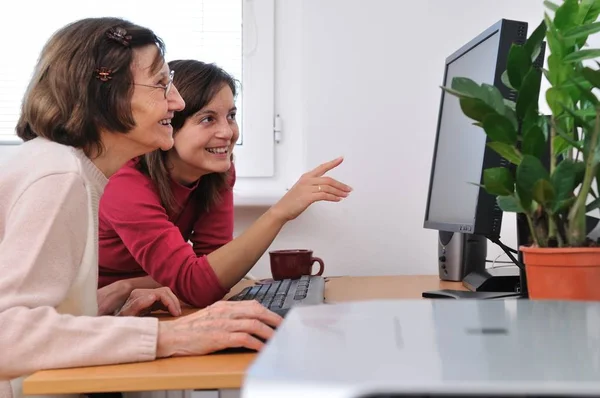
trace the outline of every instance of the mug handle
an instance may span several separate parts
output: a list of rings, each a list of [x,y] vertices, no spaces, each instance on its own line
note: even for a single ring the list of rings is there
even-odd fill
[[[322,259],[317,257],[313,257],[311,258],[313,266],[315,262],[318,262],[320,267],[318,272],[315,274],[312,275],[314,276],[320,276],[323,274],[324,270],[324,263]]]

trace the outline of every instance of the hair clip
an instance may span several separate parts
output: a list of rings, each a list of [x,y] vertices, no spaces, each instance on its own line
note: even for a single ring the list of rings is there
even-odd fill
[[[109,75],[112,73],[112,70],[105,67],[101,67],[98,69],[96,69],[96,74],[97,72],[96,78],[103,82],[105,82],[113,78]]]
[[[129,36],[124,28],[120,27],[115,27],[117,28],[110,28],[107,32],[107,36],[108,38],[117,42],[126,47],[129,47],[131,38],[132,38],[130,34]]]

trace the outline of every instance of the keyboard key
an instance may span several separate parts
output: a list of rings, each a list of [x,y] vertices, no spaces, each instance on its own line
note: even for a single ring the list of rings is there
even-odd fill
[[[262,305],[267,308],[282,315],[287,313],[292,306],[306,304],[310,305],[321,304],[324,302],[324,279],[320,276],[304,276],[297,280],[286,279],[267,283],[263,283],[250,287],[246,287],[239,293],[228,300],[232,301],[249,300],[256,300]]]

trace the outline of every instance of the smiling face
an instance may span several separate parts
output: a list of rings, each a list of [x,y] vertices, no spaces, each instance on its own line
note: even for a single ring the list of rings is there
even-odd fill
[[[174,135],[174,145],[167,155],[167,160],[171,170],[171,176],[181,184],[192,184],[204,175],[212,173],[225,173],[231,166],[231,155],[236,142],[239,137],[239,128],[235,119],[236,109],[232,90],[227,84],[223,84],[206,106],[186,119],[182,127]]]
[[[168,63],[163,62],[159,69],[154,66],[158,50],[155,46],[146,46],[135,50],[132,68],[134,90],[131,102],[131,109],[136,126],[125,135],[129,140],[134,141],[143,153],[159,148],[163,150],[169,150],[173,145],[173,129],[170,123],[175,111],[180,111],[184,109],[185,104],[175,86],[171,85],[169,92],[165,99],[165,88],[170,82]]]

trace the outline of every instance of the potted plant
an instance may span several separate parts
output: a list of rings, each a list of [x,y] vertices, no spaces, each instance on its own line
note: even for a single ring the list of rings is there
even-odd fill
[[[482,188],[497,197],[497,202],[502,211],[521,213],[526,218],[532,240],[529,246],[521,247],[524,257],[529,296],[533,299],[561,299],[600,300],[600,246],[587,238],[586,214],[600,207],[600,166],[600,103],[593,90],[600,87],[600,63],[592,61],[600,56],[600,49],[587,49],[588,37],[600,31],[600,22],[595,22],[600,13],[600,0],[566,0],[559,5],[546,1],[547,11],[543,20],[523,45],[513,44],[509,53],[506,70],[502,76],[502,83],[516,92],[516,101],[505,100],[495,86],[477,83],[467,78],[453,78],[450,87],[442,87],[446,92],[457,97],[463,113],[486,132],[488,146],[512,164],[509,168],[500,167],[484,170]],[[551,111],[550,115],[541,115],[538,108],[541,74],[551,86],[543,95]],[[548,43],[547,69],[533,66],[544,40]],[[551,149],[550,161],[545,166],[541,159],[549,145]]]

